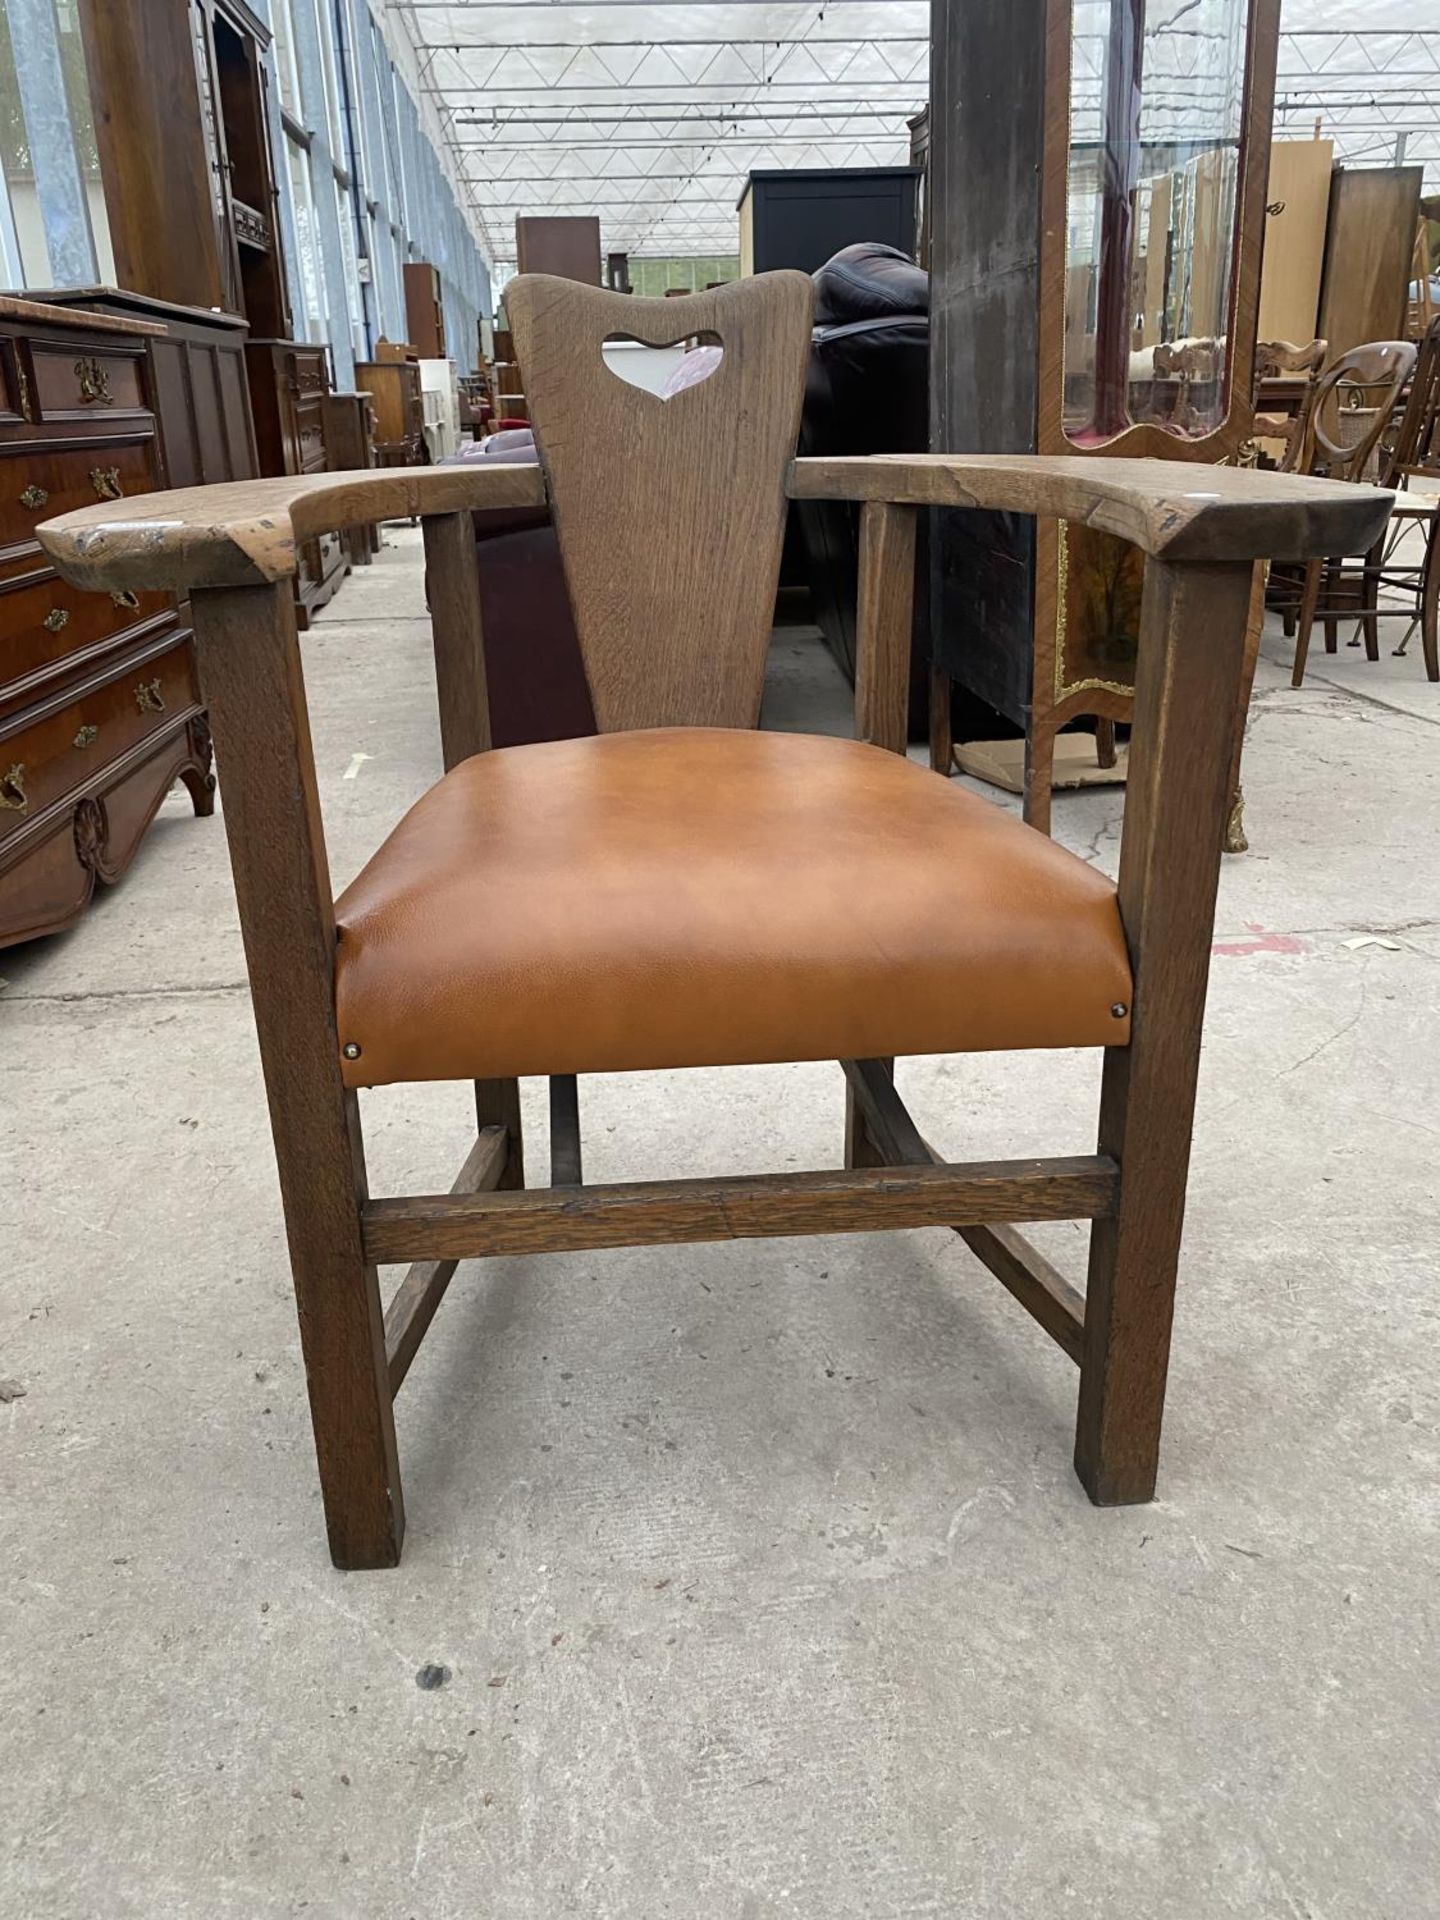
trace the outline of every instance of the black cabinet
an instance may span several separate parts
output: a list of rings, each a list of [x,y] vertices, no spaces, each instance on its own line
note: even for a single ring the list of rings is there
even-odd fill
[[[813,273],[843,247],[862,241],[890,245],[913,257],[916,247],[920,168],[904,167],[752,171],[738,202],[742,275],[788,268]]]

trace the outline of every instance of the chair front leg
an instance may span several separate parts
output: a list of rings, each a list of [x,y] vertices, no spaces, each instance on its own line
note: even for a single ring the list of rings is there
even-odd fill
[[[1253,573],[1249,565],[1175,567],[1152,561],[1146,575],[1118,893],[1134,975],[1131,1043],[1105,1053],[1098,1148],[1120,1164],[1120,1188],[1116,1212],[1092,1225],[1075,1458],[1076,1471],[1096,1505],[1149,1501],[1155,1485],[1223,827],[1230,799],[1230,751]]]
[[[335,931],[290,580],[267,587],[194,590],[191,601],[201,671],[223,782],[223,807],[275,1147],[331,1555],[341,1568],[374,1568],[398,1563],[404,1520],[378,1279],[361,1246],[361,1209],[367,1196],[357,1097],[342,1084],[333,984]]]

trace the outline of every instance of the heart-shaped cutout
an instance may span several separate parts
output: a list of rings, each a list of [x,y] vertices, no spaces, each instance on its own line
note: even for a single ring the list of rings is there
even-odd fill
[[[620,380],[663,401],[700,384],[712,376],[722,362],[724,350],[718,335],[711,331],[701,331],[667,345],[657,346],[623,333],[610,334],[602,343],[601,352],[606,369]]]

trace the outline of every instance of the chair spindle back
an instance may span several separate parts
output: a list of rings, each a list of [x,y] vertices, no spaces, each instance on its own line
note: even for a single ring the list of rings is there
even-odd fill
[[[1326,473],[1331,478],[1353,482],[1365,479],[1367,461],[1389,424],[1397,401],[1415,365],[1416,349],[1408,342],[1392,341],[1368,343],[1354,348],[1337,359],[1316,387],[1312,403],[1310,471]]]

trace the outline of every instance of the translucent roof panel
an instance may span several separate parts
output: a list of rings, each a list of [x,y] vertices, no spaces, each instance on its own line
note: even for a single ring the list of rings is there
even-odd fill
[[[769,0],[693,0],[684,5],[621,0],[585,5],[560,0],[387,0],[390,19],[415,47],[419,81],[439,115],[449,159],[480,242],[502,276],[514,265],[514,221],[519,214],[598,214],[604,249],[638,256],[713,255],[738,248],[737,198],[751,169],[902,164],[909,156],[908,120],[928,97],[928,0],[828,0],[781,6]],[[1421,163],[1428,191],[1440,191],[1440,36],[1435,30],[1437,0],[1284,0],[1275,128],[1277,137],[1309,138],[1318,124],[1346,165]],[[1188,0],[1149,0],[1146,23],[1168,28],[1177,73],[1184,73]],[[1097,29],[1107,14],[1101,0],[1076,0],[1077,74],[1092,60],[1099,81]]]

